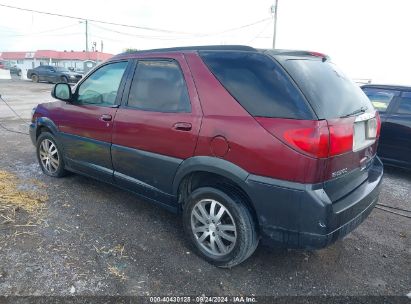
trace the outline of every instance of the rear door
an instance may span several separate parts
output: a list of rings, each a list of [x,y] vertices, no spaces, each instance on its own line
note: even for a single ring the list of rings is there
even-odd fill
[[[117,112],[113,132],[112,159],[115,172],[115,179],[118,183],[144,195],[165,203],[171,203],[170,198],[172,182],[178,166],[185,159],[191,157],[194,153],[202,115],[196,91],[186,61],[182,55],[171,55],[165,58],[142,58],[138,60],[131,82],[125,92],[122,105]]]
[[[122,91],[124,87],[124,77],[128,63],[127,61],[121,61],[108,63],[102,66],[89,75],[85,80],[78,85],[74,94],[74,101],[63,105],[57,120],[58,125],[61,132],[65,156],[68,166],[75,170],[83,172],[106,181],[112,181],[113,168],[112,167],[110,151],[113,122],[117,109],[120,103]]]
[[[40,81],[44,81],[46,80],[46,76],[48,72],[47,73],[47,69],[49,69],[49,66],[40,66],[38,67],[34,70],[38,76],[38,80]]]
[[[391,114],[387,117],[383,127],[384,133],[384,137],[380,139],[384,144],[382,152],[384,153],[383,157],[395,164],[401,166],[411,167],[411,92],[402,92],[396,101],[392,108]]]

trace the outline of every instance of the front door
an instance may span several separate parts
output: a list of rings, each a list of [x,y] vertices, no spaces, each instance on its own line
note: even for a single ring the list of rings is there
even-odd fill
[[[368,97],[372,103],[375,109],[379,112],[381,120],[381,130],[380,137],[378,145],[378,156],[385,159],[389,158],[395,148],[391,144],[391,131],[387,121],[394,107],[394,102],[396,98],[400,95],[400,92],[398,91],[386,89],[372,88],[363,88],[364,92]]]
[[[124,81],[123,78],[128,64],[127,60],[104,65],[88,76],[77,88],[73,95],[73,102],[64,104],[60,115],[58,119],[58,125],[61,132],[65,158],[68,167],[106,181],[112,181],[113,168],[111,161],[110,151],[113,123],[117,108],[121,98],[121,93]]]
[[[385,146],[389,153],[386,157],[392,162],[398,165],[411,168],[411,92],[402,92],[401,96],[397,98],[395,105],[390,115],[387,117],[384,125],[386,138],[384,138],[385,142]]]
[[[172,182],[178,167],[183,160],[193,156],[199,131],[202,114],[193,82],[187,64],[183,56],[176,56],[168,59],[160,58],[142,59],[138,61],[130,87],[125,92],[122,105],[117,112],[113,132],[112,159],[115,172],[114,175],[116,182],[141,194],[167,204],[171,204]]]

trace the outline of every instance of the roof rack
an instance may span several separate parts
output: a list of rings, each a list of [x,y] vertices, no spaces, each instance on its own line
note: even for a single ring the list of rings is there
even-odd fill
[[[126,52],[119,54],[120,55],[130,54],[149,53],[167,52],[188,51],[205,51],[209,50],[234,51],[258,51],[254,48],[249,46],[241,45],[206,45],[204,46],[192,46],[182,47],[164,48],[144,50],[140,50],[136,51]]]

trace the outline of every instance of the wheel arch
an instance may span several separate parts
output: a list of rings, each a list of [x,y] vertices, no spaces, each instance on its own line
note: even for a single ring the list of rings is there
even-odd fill
[[[48,131],[55,136],[57,136],[58,132],[58,129],[54,122],[50,119],[46,117],[39,117],[41,118],[37,118],[36,127],[36,141],[42,132]]]
[[[235,191],[237,195],[241,196],[247,207],[251,213],[258,227],[258,219],[255,208],[247,187],[246,180],[249,175],[249,173],[240,167],[228,161],[219,158],[204,156],[199,156],[190,158],[184,161],[179,167],[173,182],[173,193],[178,199],[179,208],[182,208],[185,200],[190,193],[198,187],[213,186],[223,190]]]

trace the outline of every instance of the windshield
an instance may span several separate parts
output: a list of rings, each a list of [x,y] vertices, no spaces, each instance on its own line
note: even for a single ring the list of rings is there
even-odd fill
[[[61,67],[55,67],[55,70],[61,72],[70,72],[67,68]]]
[[[357,112],[362,109],[369,113],[374,111],[373,106],[362,90],[335,65],[327,60],[323,62],[321,58],[295,58],[289,57],[284,60],[280,60],[281,63],[295,81],[311,104],[319,119],[328,119],[341,117]]]

